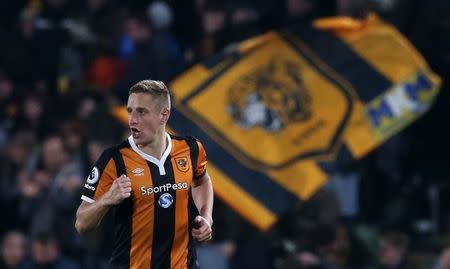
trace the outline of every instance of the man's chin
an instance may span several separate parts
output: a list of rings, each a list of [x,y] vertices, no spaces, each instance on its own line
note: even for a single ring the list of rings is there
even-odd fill
[[[132,135],[132,137],[135,143],[138,144],[142,142],[142,138],[139,136]]]
[[[141,137],[133,137],[133,139],[136,145],[140,146],[144,146],[150,144],[151,142],[147,139],[145,139]]]

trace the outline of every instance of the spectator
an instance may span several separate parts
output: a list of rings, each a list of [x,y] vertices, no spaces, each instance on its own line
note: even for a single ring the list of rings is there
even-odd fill
[[[50,233],[39,233],[34,235],[31,242],[31,259],[24,264],[20,269],[33,269],[37,268],[46,269],[78,269],[81,267],[79,265],[71,261],[63,256],[60,251],[59,243],[55,236]]]
[[[26,240],[25,236],[22,232],[18,231],[9,231],[4,235],[1,246],[1,252],[0,269],[19,269],[24,262],[26,258],[27,251],[26,250]]]
[[[353,163],[351,164],[344,165],[337,170],[331,173],[330,178],[325,187],[327,189],[333,192],[336,196],[338,202],[341,220],[342,221],[349,224],[355,223],[359,215],[359,195],[361,176],[360,168]]]
[[[0,71],[0,152],[3,150],[8,140],[11,131],[14,125],[14,119],[17,115],[18,109],[18,104],[13,95],[16,90],[13,81]]]
[[[405,234],[401,232],[387,232],[382,235],[379,243],[378,256],[378,264],[369,268],[384,269],[410,269],[411,267],[406,263],[406,259],[408,251],[409,243],[409,237]]]
[[[318,10],[317,1],[311,0],[286,0],[286,13],[283,25],[289,25],[303,23],[308,23],[318,16],[317,12]]]
[[[20,188],[17,182],[19,172],[26,162],[27,158],[33,149],[35,142],[34,138],[28,133],[22,131],[15,134],[8,145],[4,156],[0,155],[1,168],[0,171],[0,206],[2,209],[2,220],[0,223],[0,233],[12,229],[20,229],[24,228],[24,224],[29,220],[21,218],[21,214],[19,209],[21,194]]]
[[[169,82],[172,78],[183,70],[184,66],[184,61],[180,46],[176,38],[170,30],[173,22],[173,12],[170,6],[165,1],[154,1],[147,7],[147,18],[149,19],[152,30],[152,36],[153,50],[160,52],[157,54],[162,54],[160,59],[161,61],[168,60],[170,64],[170,69],[162,73],[162,80]]]
[[[199,49],[198,58],[202,60],[212,55],[224,47],[225,41],[227,39],[226,26],[226,14],[224,5],[220,2],[212,1],[213,2],[208,2],[202,15],[202,29],[203,35],[200,41],[200,45]]]
[[[47,120],[52,117],[47,116],[43,117],[46,112],[46,99],[34,93],[30,90],[21,101],[21,105],[20,109],[15,118],[14,127],[13,126],[14,131],[21,130],[26,130],[31,133],[39,139],[42,139],[45,134],[49,130],[48,128]]]
[[[150,18],[156,26],[151,25],[149,18],[142,15],[133,15],[125,21],[125,33],[134,43],[134,50],[129,59],[127,74],[123,82],[118,85],[116,91],[121,100],[125,101],[128,94],[128,90],[134,82],[138,81],[143,78],[150,78],[168,82],[183,68],[183,57],[180,51],[179,46],[168,29],[170,22],[171,12],[167,5],[156,2],[156,4],[149,7],[149,12],[152,17]],[[157,12],[164,10],[164,14],[160,14]],[[158,13],[158,16],[154,15]]]
[[[34,75],[35,81],[40,81],[48,91],[47,95],[56,96],[57,92],[58,65],[60,56],[60,51],[70,38],[67,26],[69,12],[68,5],[68,1],[64,0],[45,0],[43,4],[42,10],[36,19],[33,36],[32,47],[33,62],[35,67],[33,75]]]
[[[232,7],[232,11],[230,15],[230,22],[231,26],[230,33],[230,42],[238,42],[262,33],[259,24],[260,15],[258,11],[255,6],[249,4],[243,3],[237,3]]]
[[[171,1],[174,12],[174,23],[173,27],[175,35],[180,43],[185,55],[186,60],[190,63],[194,63],[194,50],[196,46],[202,35],[202,16],[204,5],[206,1],[190,0],[173,0]]]
[[[46,138],[42,144],[41,153],[37,169],[43,169],[47,174],[51,176],[55,176],[63,167],[67,162],[69,157],[66,149],[64,145],[63,140],[60,136],[56,135],[51,135]]]

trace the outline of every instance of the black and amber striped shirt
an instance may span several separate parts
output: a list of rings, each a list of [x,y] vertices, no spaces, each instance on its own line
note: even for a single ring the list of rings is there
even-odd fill
[[[83,189],[82,199],[90,203],[100,198],[110,187],[115,179],[123,174],[127,175],[131,179],[132,187],[132,193],[131,198],[125,200],[112,208],[114,217],[114,242],[111,260],[111,268],[154,269],[190,269],[198,267],[193,241],[190,232],[196,212],[191,195],[191,183],[205,173],[207,161],[205,150],[199,141],[191,137],[178,137],[167,135],[168,145],[160,160],[145,153],[138,148],[131,136],[120,145],[105,150],[94,166]]]

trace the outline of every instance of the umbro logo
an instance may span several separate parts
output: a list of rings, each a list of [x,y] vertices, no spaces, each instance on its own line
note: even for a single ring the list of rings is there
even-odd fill
[[[136,168],[132,170],[133,175],[136,176],[143,176],[144,174],[144,169],[142,168]]]

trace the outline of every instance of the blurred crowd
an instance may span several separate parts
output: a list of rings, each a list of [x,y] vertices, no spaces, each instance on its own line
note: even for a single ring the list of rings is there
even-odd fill
[[[125,101],[129,88],[134,82],[149,77],[167,82],[190,66],[209,57],[230,44],[272,29],[279,29],[292,24],[305,24],[318,17],[340,15],[363,17],[370,12],[376,12],[399,28],[423,54],[437,73],[444,79],[443,91],[431,112],[411,127],[360,162],[336,168],[327,185],[310,200],[298,206],[286,215],[268,232],[260,233],[217,199],[215,209],[215,233],[213,242],[199,247],[199,260],[204,269],[248,268],[399,269],[450,269],[450,195],[448,157],[450,128],[445,118],[450,111],[447,80],[450,76],[450,5],[446,0],[176,0],[163,1],[139,0],[130,1],[108,0],[16,0],[0,2],[0,157],[0,269],[27,268],[107,268],[112,230],[107,221],[94,233],[81,237],[74,231],[74,216],[80,201],[81,189],[89,170],[104,148],[122,140],[129,133],[110,113],[111,108]]]

